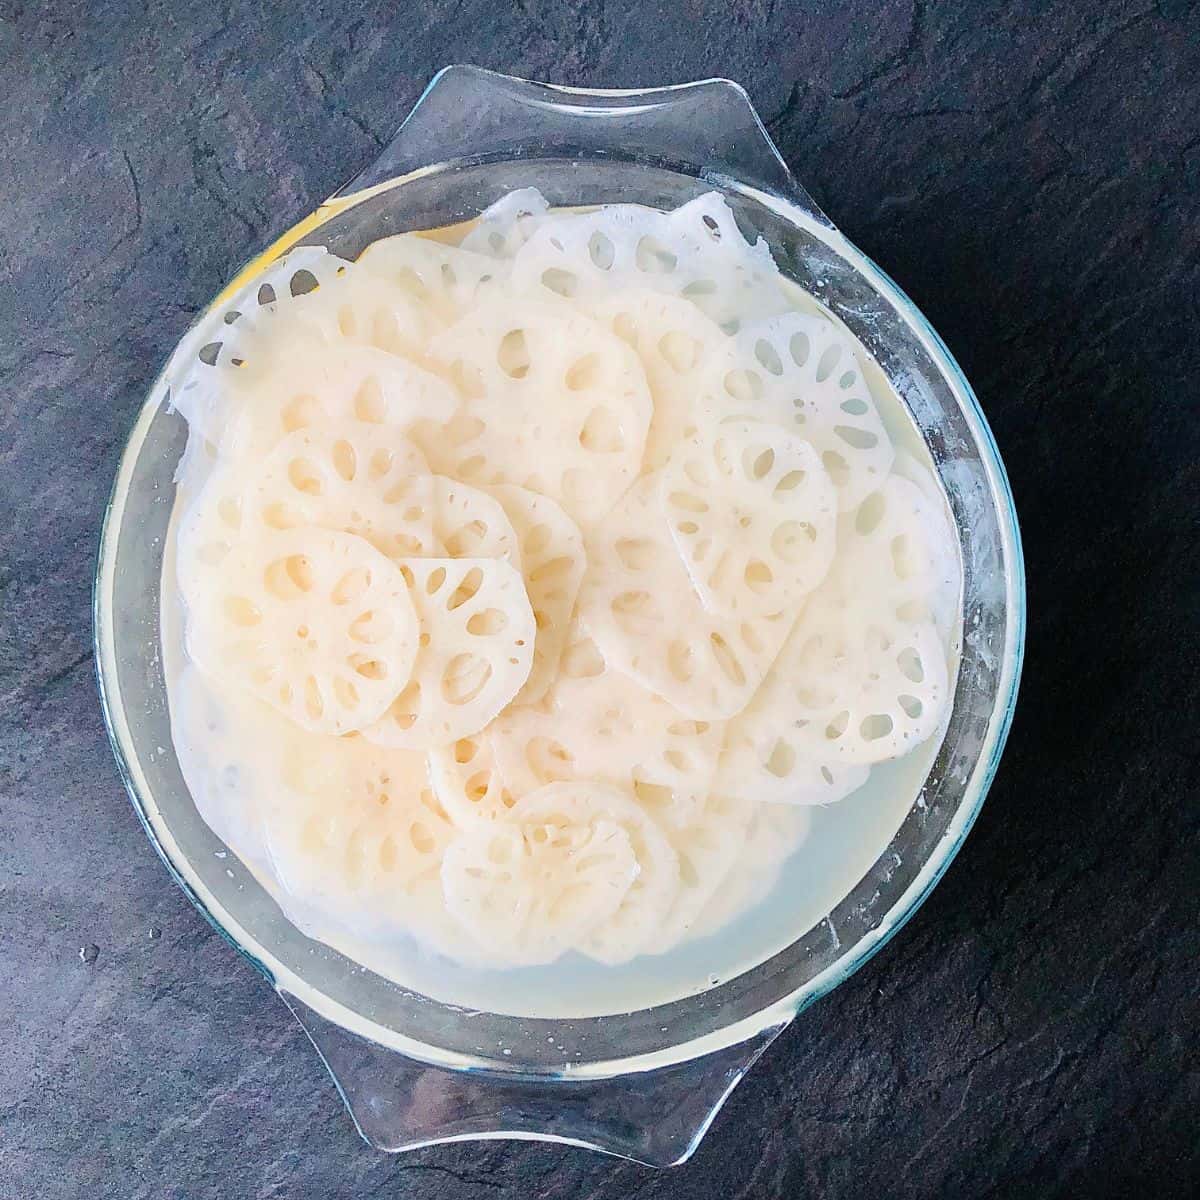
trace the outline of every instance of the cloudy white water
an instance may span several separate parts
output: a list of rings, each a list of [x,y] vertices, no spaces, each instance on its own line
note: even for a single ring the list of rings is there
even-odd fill
[[[447,905],[445,882],[456,856],[470,866],[476,844],[491,853],[493,825],[481,836],[467,813],[461,829],[452,803],[437,804],[451,816],[428,851],[440,856],[441,869],[412,886],[402,918],[396,909],[374,903],[379,894],[343,880],[345,844],[338,843],[339,863],[321,858],[322,846],[309,844],[299,816],[305,802],[316,819],[331,790],[341,784],[339,759],[321,757],[322,738],[342,733],[340,729],[292,730],[282,739],[278,697],[265,705],[229,682],[245,664],[223,663],[218,654],[200,654],[202,670],[190,661],[185,646],[185,620],[193,621],[205,583],[197,583],[187,617],[179,599],[175,532],[179,531],[181,514],[195,511],[197,501],[229,465],[266,462],[285,430],[232,421],[217,402],[183,407],[196,431],[201,429],[217,451],[215,458],[193,451],[182,475],[171,546],[164,567],[164,654],[176,747],[187,780],[205,818],[255,872],[297,924],[316,937],[399,982],[440,999],[472,1007],[542,1016],[563,1016],[622,1011],[688,995],[743,971],[786,946],[827,914],[884,851],[915,799],[936,749],[936,735],[893,761],[861,761],[877,750],[848,747],[848,761],[829,761],[824,772],[834,783],[817,782],[828,794],[804,793],[805,806],[752,803],[707,812],[707,845],[727,841],[739,848],[723,862],[711,856],[695,860],[720,874],[688,910],[676,899],[654,893],[658,860],[652,861],[656,834],[638,836],[636,827],[649,810],[651,825],[658,826],[652,809],[631,814],[624,822],[587,816],[589,837],[610,847],[609,876],[619,882],[622,870],[641,882],[640,910],[619,897],[613,911],[573,939],[586,922],[539,937],[530,936],[489,956],[477,953],[493,932],[503,938],[504,924],[470,926],[478,907]],[[526,319],[517,376],[537,371],[543,358],[551,361],[547,371],[570,370],[573,356],[627,364],[630,378],[636,377],[639,357],[649,378],[652,415],[644,436],[644,456],[609,458],[598,490],[567,482],[576,461],[560,463],[544,444],[531,447],[518,439],[522,423],[494,422],[499,432],[483,445],[504,466],[526,455],[538,464],[538,483],[554,494],[560,511],[585,532],[589,548],[602,541],[615,519],[609,511],[641,471],[643,484],[673,470],[690,435],[687,416],[670,410],[671,393],[665,380],[656,379],[648,345],[661,348],[665,334],[650,322],[662,319],[664,297],[639,291],[637,305],[631,302],[632,288],[589,290],[589,274],[596,266],[595,228],[548,225],[519,233],[514,225],[491,230],[482,224],[471,235],[480,255],[470,287],[483,285],[479,299],[464,296],[461,259],[454,262],[460,274],[441,301],[436,338],[429,341],[443,361],[458,356],[460,383],[476,349],[496,339],[508,353],[513,347],[505,338],[512,296],[499,308],[486,302],[487,285],[496,280],[479,276],[508,271],[509,257],[489,258],[486,254],[514,255],[512,273],[522,293],[537,290],[548,273],[576,268],[584,287],[567,302],[556,296],[537,296],[539,314],[549,304],[548,316]],[[899,468],[889,477],[885,462],[879,475],[856,479],[853,470],[842,474],[829,494],[835,507],[843,508],[835,566],[845,557],[845,528],[863,501],[889,479],[900,478],[903,488],[916,478],[920,494],[939,510],[936,524],[949,516],[934,483],[928,455],[909,416],[880,373],[860,354],[866,365],[854,387],[861,387],[899,456]],[[563,613],[539,613],[537,651],[543,652],[542,680],[532,674],[535,659],[520,662],[520,675],[500,698],[503,712],[483,713],[486,727],[509,732],[528,727],[534,737],[542,719],[563,721],[579,707],[566,687],[555,710],[556,689],[564,686],[557,665],[567,674],[571,646],[588,648],[568,605]],[[762,290],[744,285],[764,269],[762,255],[743,258],[717,293],[714,309],[689,328],[703,330],[711,351],[716,341],[744,359],[731,359],[731,370],[745,364],[770,376],[773,360],[750,360],[761,338],[746,341],[746,329],[786,317],[787,309],[820,315],[815,301],[791,288],[777,288],[768,310],[762,308]],[[645,690],[648,704],[658,692],[691,718],[735,722],[758,687],[753,679],[744,686],[745,695],[702,696],[647,660],[648,652],[617,622],[610,629],[594,611],[585,631],[596,641],[608,677]],[[433,742],[452,744],[465,728],[453,725],[463,714],[437,715],[421,710],[416,713],[418,731],[431,724],[429,763],[421,762],[422,772],[433,766],[436,794],[454,786],[455,758],[444,754]],[[949,679],[953,679],[958,631],[951,616],[956,607],[943,579],[941,593],[930,601],[929,628],[936,630]],[[727,578],[715,575],[697,581],[711,606],[739,609],[739,619],[754,614],[755,596],[747,592],[731,593]],[[722,786],[735,790],[766,764],[755,762],[752,739],[737,759],[726,753]],[[696,818],[687,816],[667,821],[666,852],[675,861],[687,853]],[[581,592],[580,605],[595,604],[608,576],[597,567],[604,555],[593,553],[586,567],[592,573]],[[873,577],[861,554],[848,588],[869,596],[883,589],[885,574]],[[477,455],[463,451],[438,468],[459,473],[459,493],[486,492],[493,478],[464,485],[461,474]],[[414,754],[410,714],[406,712],[401,734],[378,735],[386,754]],[[303,761],[311,783],[305,800],[298,803],[284,760]],[[390,831],[377,823],[370,828],[356,827],[351,836],[378,854]],[[532,686],[550,689],[537,693],[543,709],[507,706],[509,697]],[[667,936],[652,944],[640,932],[645,924],[661,924],[673,914],[680,914]],[[595,383],[596,395],[609,395],[625,386],[622,373],[608,367],[608,375]],[[809,462],[794,441],[779,440],[773,456],[782,462],[791,453],[796,464]],[[419,546],[409,549],[414,570],[428,574],[435,559]],[[413,440],[432,462],[440,452],[437,431]],[[806,596],[815,584],[799,568],[791,576],[797,597]],[[586,748],[601,767],[613,748],[593,739]],[[804,755],[785,772],[796,791],[800,786]],[[819,585],[830,570],[828,562],[806,565]],[[490,552],[476,544],[460,563],[480,562]],[[599,884],[585,899],[599,907],[609,902]],[[652,651],[668,634],[652,628],[645,638]],[[621,329],[618,319],[632,312],[644,325]],[[545,804],[525,818],[528,829],[546,817]],[[490,531],[505,529],[503,513],[483,523]],[[628,512],[630,533],[645,523],[641,513]],[[623,801],[636,807],[646,797],[631,788]],[[576,731],[577,749],[594,734],[586,726]],[[740,336],[727,336],[714,321],[728,328],[740,321]],[[547,627],[553,632],[561,625],[559,640],[541,640]],[[522,785],[534,791],[547,780],[535,777]],[[335,537],[326,541],[329,554],[343,550]],[[187,644],[195,655],[197,636],[189,626]],[[524,563],[530,603],[538,603],[529,584],[530,566]],[[591,432],[603,442],[607,429],[592,425]],[[656,561],[662,563],[669,539],[657,548]],[[677,873],[661,887],[680,889]],[[376,340],[396,336],[395,331],[375,331]],[[294,342],[298,359],[312,351]],[[219,574],[227,578],[233,569],[225,561]],[[247,791],[246,779],[267,783]],[[504,505],[516,528],[520,523],[509,505]],[[471,525],[477,532],[479,507],[474,509]],[[735,386],[732,403],[746,402]],[[489,578],[505,575],[499,568],[489,568]],[[580,390],[587,392],[594,382],[582,379]],[[521,482],[529,483],[530,470],[523,467]],[[653,327],[654,339],[637,335]],[[463,912],[468,922],[468,936],[463,938]],[[440,551],[445,553],[446,531],[442,530]],[[783,574],[777,560],[773,583]],[[581,345],[588,338],[596,338],[596,347]],[[501,536],[497,559],[506,555]],[[611,321],[609,331],[601,327],[606,315]],[[624,731],[624,743],[633,735],[633,728]],[[506,785],[520,772],[508,771]],[[436,393],[424,399],[436,407]],[[520,251],[531,241],[536,251]],[[946,688],[938,712],[949,699]],[[617,423],[628,426],[628,412]],[[619,261],[620,238],[613,250]],[[556,808],[555,821],[566,820]],[[404,928],[418,931],[416,940]],[[758,695],[774,695],[765,687]],[[541,881],[550,878],[542,867]],[[778,756],[771,765],[778,773]]]

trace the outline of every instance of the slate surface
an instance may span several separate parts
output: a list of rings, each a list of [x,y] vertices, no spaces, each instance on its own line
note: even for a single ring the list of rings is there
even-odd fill
[[[789,3],[753,0],[701,3],[311,3],[0,4],[0,778],[0,1198],[515,1197],[1184,1196],[1200,1190],[1197,939],[1197,322],[1200,267],[1200,19],[1193,3]],[[121,790],[101,726],[90,651],[89,591],[99,522],[125,433],[158,366],[192,316],[241,262],[368,162],[436,68],[460,60],[580,85],[651,85],[722,73],[743,80],[795,171],[854,240],[887,268],[932,319],[976,386],[1008,464],[1026,538],[1031,620],[1023,697],[1005,761],[975,832],[937,892],[888,950],[794,1025],[736,1093],[690,1166],[662,1174],[559,1146],[468,1144],[389,1159],[361,1145],[303,1034],[256,976],[193,912],[155,857]]]

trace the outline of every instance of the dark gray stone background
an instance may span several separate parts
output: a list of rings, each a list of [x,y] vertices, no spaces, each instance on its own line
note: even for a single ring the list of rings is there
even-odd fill
[[[1185,1196],[1200,1192],[1197,939],[1198,287],[1200,283],[1200,15],[1183,0],[1094,3],[904,2],[520,3],[208,2],[15,4],[0,0],[0,1130],[0,1195],[4,1200],[419,1197],[1062,1197]],[[93,679],[89,594],[100,517],[126,432],[160,363],[197,312],[239,264],[369,162],[437,68],[458,60],[582,86],[662,84],[722,73],[744,82],[793,169],[832,215],[923,307],[974,382],[1008,464],[1026,539],[1031,620],[1022,699],[1005,760],[977,828],[940,887],[901,935],[852,980],[797,1021],[740,1088],[689,1166],[661,1173],[568,1148],[520,1143],[465,1144],[387,1158],[362,1145],[306,1038],[261,980],[187,905],[145,839],[110,761]]]

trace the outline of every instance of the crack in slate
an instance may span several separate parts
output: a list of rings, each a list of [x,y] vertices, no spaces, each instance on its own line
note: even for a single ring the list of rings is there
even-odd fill
[[[139,182],[128,152],[122,149],[121,153],[128,173],[131,186],[135,210],[134,215],[134,227],[128,236],[136,236],[142,227],[143,213]]]
[[[925,0],[914,0],[909,30],[904,43],[896,52],[888,57],[856,84],[841,92],[832,93],[834,99],[843,100],[857,97],[872,87],[875,83],[904,66],[918,47],[922,39],[925,23]]]
[[[363,118],[344,105],[339,99],[326,74],[309,59],[305,58],[302,62],[303,68],[316,78],[319,98],[328,103],[330,111],[335,115],[340,115],[351,123],[373,143],[378,150],[385,145],[385,139],[375,132]]]
[[[791,119],[807,97],[810,90],[810,86],[807,80],[797,80],[792,86],[783,107],[775,114],[767,119],[764,123],[768,130],[772,130],[781,124]]]
[[[41,686],[45,688],[51,687],[65,679],[80,667],[90,662],[92,658],[92,651],[88,649],[64,666],[53,673],[44,680]]]
[[[413,1172],[427,1171],[447,1175],[468,1187],[485,1187],[503,1190],[505,1186],[502,1182],[484,1177],[461,1172],[440,1164],[428,1164],[412,1163],[398,1166],[398,1171],[401,1175]]]

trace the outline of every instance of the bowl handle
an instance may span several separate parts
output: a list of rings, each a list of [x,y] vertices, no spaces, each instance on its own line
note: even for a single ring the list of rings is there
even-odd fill
[[[658,1167],[677,1165],[689,1158],[733,1089],[787,1022],[768,1028],[748,1041],[687,1062],[606,1079],[573,1079],[570,1074],[534,1076],[515,1071],[433,1066],[388,1049],[342,1029],[281,988],[278,993],[302,1025],[333,1078],[362,1138],[379,1151],[398,1152],[450,1141],[505,1138],[565,1142]]]
[[[621,159],[675,169],[715,185],[739,183],[783,197],[825,226],[831,223],[791,174],[743,88],[733,81],[718,78],[659,88],[633,90],[593,90],[568,88],[525,80],[466,64],[442,68],[377,158],[337,195],[344,198],[415,171],[462,159],[570,157]]]

